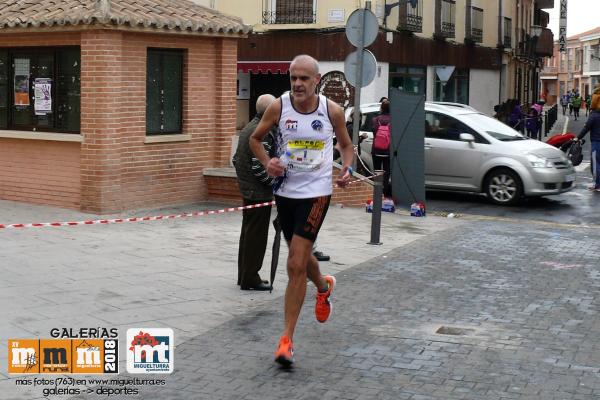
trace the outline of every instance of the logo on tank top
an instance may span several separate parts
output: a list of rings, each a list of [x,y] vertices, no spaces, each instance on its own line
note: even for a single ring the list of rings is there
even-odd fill
[[[285,129],[291,131],[296,131],[297,129],[298,121],[297,121],[289,119],[285,121]]]
[[[321,131],[323,127],[323,123],[319,120],[314,120],[313,122],[312,120],[311,127],[316,131]]]

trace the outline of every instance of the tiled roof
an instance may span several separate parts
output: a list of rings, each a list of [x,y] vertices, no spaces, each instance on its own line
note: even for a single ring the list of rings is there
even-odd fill
[[[127,27],[149,29],[216,34],[246,34],[252,29],[248,26],[243,24],[241,19],[223,14],[211,9],[199,5],[187,0],[0,0],[0,28],[19,28],[90,25],[98,24],[103,25],[107,24],[119,27]]]
[[[582,37],[598,33],[600,33],[600,27],[599,27],[592,29],[569,37],[566,39],[571,40],[578,39]]]

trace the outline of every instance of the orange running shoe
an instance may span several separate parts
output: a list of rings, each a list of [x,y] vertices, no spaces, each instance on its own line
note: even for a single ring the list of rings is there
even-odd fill
[[[329,287],[327,292],[322,293],[317,291],[315,309],[315,313],[317,321],[322,323],[326,322],[331,314],[332,308],[332,304],[330,300],[330,297],[334,289],[336,281],[334,277],[329,275],[324,276],[324,278],[327,282]]]
[[[285,368],[289,368],[294,363],[293,352],[293,343],[291,339],[287,336],[282,336],[279,341],[278,347],[275,353],[275,361]]]

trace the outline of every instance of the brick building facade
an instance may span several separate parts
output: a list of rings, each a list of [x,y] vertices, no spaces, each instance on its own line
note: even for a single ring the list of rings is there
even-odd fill
[[[69,0],[63,2],[41,1],[32,7],[0,1],[0,58],[3,64],[0,79],[0,199],[46,204],[98,213],[114,212],[128,209],[187,203],[207,199],[208,191],[203,169],[226,166],[229,162],[231,137],[235,132],[237,40],[250,30],[239,20],[182,0],[166,2],[155,0],[140,1]],[[62,67],[60,56],[70,53],[74,59]],[[50,90],[46,100],[39,94],[45,83]],[[181,59],[172,69],[167,63]],[[150,98],[149,90],[157,96]]]

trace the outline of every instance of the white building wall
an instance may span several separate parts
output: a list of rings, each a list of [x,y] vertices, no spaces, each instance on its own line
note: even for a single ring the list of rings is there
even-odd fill
[[[490,116],[494,114],[494,105],[498,104],[499,98],[499,86],[500,72],[498,71],[486,70],[470,69],[469,96],[469,105],[482,112]]]

